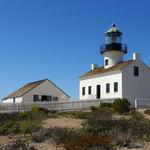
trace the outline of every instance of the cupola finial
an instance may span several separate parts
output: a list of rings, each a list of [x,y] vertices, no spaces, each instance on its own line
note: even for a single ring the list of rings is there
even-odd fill
[[[115,27],[116,26],[115,23],[112,23],[112,27]]]

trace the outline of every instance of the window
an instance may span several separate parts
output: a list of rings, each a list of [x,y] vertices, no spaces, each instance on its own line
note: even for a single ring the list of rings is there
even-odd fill
[[[41,97],[41,101],[47,101],[47,95],[42,95]]]
[[[118,82],[114,82],[114,92],[118,92]]]
[[[88,89],[88,95],[91,95],[91,86],[89,86]]]
[[[134,66],[134,76],[139,76],[139,67],[138,66]]]
[[[52,101],[52,96],[50,95],[47,96],[47,101]]]
[[[82,87],[82,95],[85,95],[85,87]]]
[[[109,65],[108,64],[108,59],[106,59],[105,62],[105,66]]]
[[[58,97],[53,97],[53,101],[58,101]]]
[[[106,85],[106,93],[110,93],[110,84],[108,82]]]
[[[39,95],[33,95],[33,102],[39,101]]]

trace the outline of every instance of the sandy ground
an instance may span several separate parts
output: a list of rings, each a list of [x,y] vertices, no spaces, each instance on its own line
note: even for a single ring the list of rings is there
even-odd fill
[[[47,141],[40,143],[36,143],[32,145],[39,150],[66,150],[64,148],[59,146],[60,147],[57,146],[49,140],[45,140]]]
[[[12,141],[11,139],[10,139],[6,136],[0,136],[0,146],[8,143]]]
[[[138,146],[135,148],[120,148],[117,150],[150,150],[150,143],[146,143],[144,144],[140,144],[142,145],[138,147]]]
[[[75,119],[62,117],[60,118],[51,118],[47,119],[44,121],[43,122],[43,126],[44,128],[55,127],[65,127],[74,128],[78,128],[82,127],[82,123],[85,121],[82,119]]]
[[[82,123],[85,121],[82,119],[75,119],[69,118],[62,117],[58,118],[50,118],[43,121],[43,126],[44,128],[55,127],[63,127],[78,128],[82,127]],[[44,141],[46,142],[40,143],[31,143],[31,145],[32,145],[39,150],[65,150],[64,148],[60,147],[58,147],[53,143],[49,140]],[[139,147],[133,148],[127,149],[129,148],[119,148],[116,150],[150,150],[150,143],[146,143],[144,144],[140,144]],[[6,136],[0,136],[0,146],[3,145],[5,145],[13,140],[14,139],[11,139]],[[146,118],[150,119],[150,115],[145,115],[144,113],[144,109],[139,109],[138,111],[142,113]]]

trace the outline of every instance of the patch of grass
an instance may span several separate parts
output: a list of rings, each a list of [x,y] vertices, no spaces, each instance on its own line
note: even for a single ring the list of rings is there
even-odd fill
[[[100,108],[112,108],[113,104],[112,106],[112,103],[106,102],[104,102],[100,104]]]

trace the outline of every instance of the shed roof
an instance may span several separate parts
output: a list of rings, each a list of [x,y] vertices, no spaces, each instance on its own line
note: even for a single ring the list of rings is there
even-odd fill
[[[104,66],[96,68],[93,70],[91,70],[81,76],[80,77],[80,78],[94,76],[92,75],[97,75],[110,72],[114,71],[118,71],[121,70],[133,62],[135,60],[127,60],[129,61],[125,61],[117,64],[109,68],[105,69]]]

